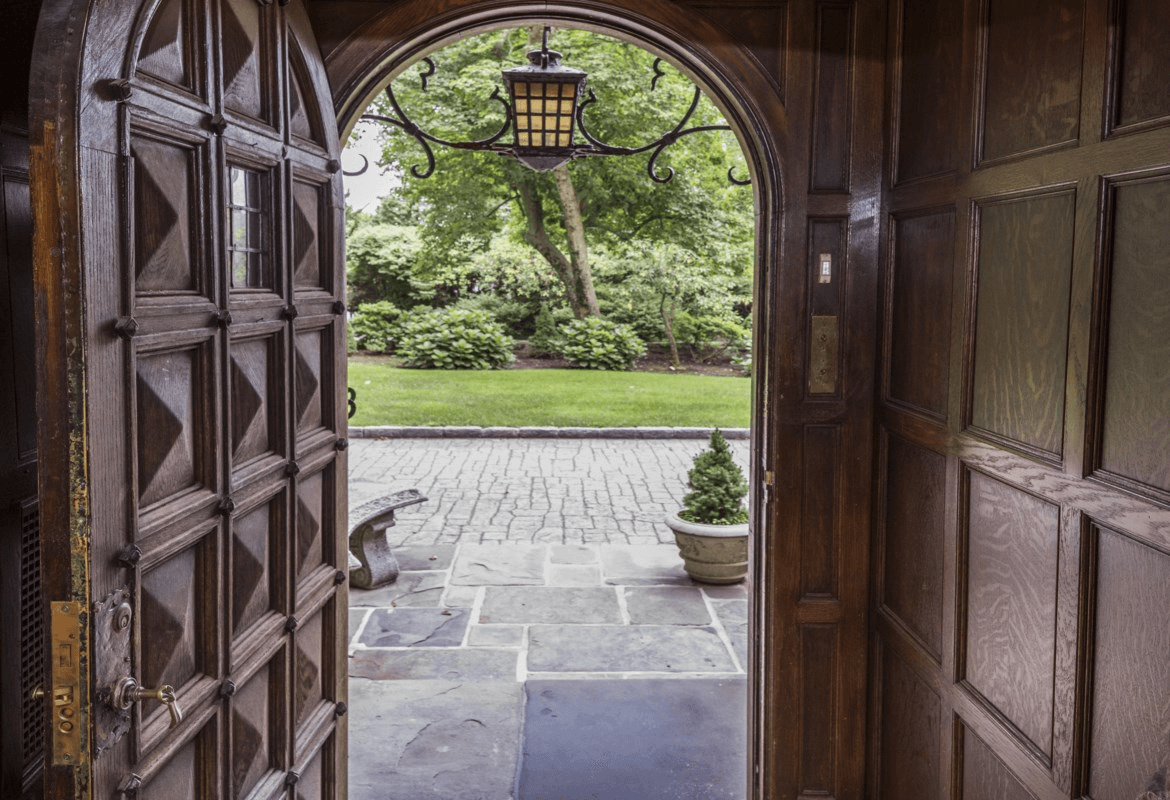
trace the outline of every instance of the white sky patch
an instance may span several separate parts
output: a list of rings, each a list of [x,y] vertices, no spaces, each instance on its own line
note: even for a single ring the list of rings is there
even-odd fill
[[[357,176],[343,176],[343,183],[346,196],[346,204],[351,208],[371,213],[376,210],[382,198],[388,195],[398,184],[395,178],[387,174],[383,174],[377,160],[381,157],[381,146],[378,137],[373,130],[361,130],[371,126],[367,123],[360,126],[350,138],[349,144],[343,149],[341,162],[345,171],[352,172],[359,170],[364,165],[361,156],[365,156],[369,161],[369,166],[364,174]]]

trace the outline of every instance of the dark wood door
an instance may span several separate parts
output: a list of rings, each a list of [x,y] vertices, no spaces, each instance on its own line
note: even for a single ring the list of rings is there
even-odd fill
[[[345,792],[345,460],[342,210],[336,131],[320,56],[301,4],[238,0],[154,0],[138,3],[57,4],[42,19],[33,71],[32,155],[37,259],[42,460],[43,548],[54,638],[46,686],[51,712],[47,797],[232,798],[332,798]],[[171,685],[183,720],[175,724],[167,704],[146,698],[118,711],[128,677],[149,690]],[[80,673],[74,696],[62,675],[72,657]],[[69,625],[76,625],[76,651],[68,641]]]
[[[870,794],[890,800],[931,797],[976,800],[1163,797],[1170,758],[1170,582],[1170,258],[1170,56],[1165,46],[1170,7],[1160,0],[1034,0],[955,3],[903,0],[891,4],[891,143],[876,526]]]

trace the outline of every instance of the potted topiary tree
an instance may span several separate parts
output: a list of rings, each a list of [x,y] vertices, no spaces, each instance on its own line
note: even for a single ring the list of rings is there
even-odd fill
[[[748,490],[742,471],[734,462],[728,445],[719,429],[714,429],[711,435],[708,448],[697,455],[688,474],[688,486],[693,490],[683,498],[684,508],[677,514],[668,514],[665,521],[673,532],[687,572],[695,581],[716,584],[738,583],[745,578],[748,567],[748,513],[742,502]]]

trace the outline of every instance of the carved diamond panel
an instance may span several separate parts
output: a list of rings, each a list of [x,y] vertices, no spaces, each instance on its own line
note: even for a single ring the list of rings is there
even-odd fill
[[[206,790],[211,787],[205,786],[199,764],[200,740],[196,739],[188,743],[174,755],[168,759],[160,771],[154,776],[138,791],[137,796],[141,800],[193,800],[206,796]]]
[[[295,42],[290,36],[290,52],[293,57],[290,59],[289,80],[289,108],[290,126],[293,133],[299,137],[319,143],[323,141],[321,134],[321,123],[314,107],[307,104],[305,97],[312,97],[312,92],[305,89],[311,87],[311,82],[307,76],[303,62]]]
[[[327,742],[323,751],[317,753],[303,771],[296,785],[296,800],[323,800],[322,788],[322,752],[327,752],[333,742]]]
[[[222,4],[221,31],[223,62],[224,103],[227,107],[259,119],[265,118],[264,111],[260,55],[261,39],[261,7],[255,0],[231,0]]]
[[[323,699],[323,672],[325,647],[323,637],[324,633],[323,614],[319,612],[303,623],[296,633],[296,639],[294,663],[294,718],[298,727],[302,724],[307,714],[313,710]]]
[[[189,56],[186,40],[188,14],[186,0],[162,0],[150,22],[140,50],[137,69],[186,89],[191,87]]]
[[[139,357],[137,368],[137,438],[139,507],[144,508],[200,483],[196,447],[200,417],[197,408],[202,383],[200,373],[199,350],[193,349]]]
[[[325,336],[324,331],[313,331],[298,334],[296,338],[295,381],[295,393],[298,430],[309,430],[322,427],[324,422],[321,386],[321,379],[324,372],[323,355],[328,352],[328,348],[322,346],[322,340]]]
[[[298,181],[294,183],[293,194],[293,249],[294,285],[298,288],[322,288],[320,264],[321,258],[318,231],[320,224],[321,189],[317,186]]]
[[[297,573],[298,577],[320,565],[323,560],[323,542],[324,522],[323,505],[326,482],[324,472],[318,472],[299,481],[297,487],[297,512],[296,527]]]
[[[232,737],[231,758],[231,778],[234,798],[242,798],[255,787],[259,780],[273,767],[271,733],[271,701],[272,693],[270,667],[260,671],[238,690],[232,701],[231,726]]]
[[[232,554],[233,562],[232,595],[232,625],[233,635],[243,631],[271,608],[273,604],[271,562],[273,555],[274,533],[278,528],[282,498],[279,497],[235,518],[232,523]]]
[[[194,245],[196,238],[193,231],[192,187],[195,174],[195,152],[189,148],[135,135],[131,147],[134,163],[133,209],[135,286],[137,293],[193,291],[197,288]]]
[[[144,572],[141,582],[140,622],[141,674],[142,685],[154,688],[168,683],[178,689],[198,673],[200,657],[208,657],[212,654],[199,652],[200,615],[213,615],[215,610],[200,606],[197,600],[204,582],[197,548],[189,548]]]
[[[272,435],[274,426],[270,417],[273,409],[270,403],[270,389],[274,383],[273,368],[277,360],[275,341],[271,338],[243,341],[233,341],[231,347],[230,393],[232,421],[233,464],[237,468],[252,459],[274,450]]]

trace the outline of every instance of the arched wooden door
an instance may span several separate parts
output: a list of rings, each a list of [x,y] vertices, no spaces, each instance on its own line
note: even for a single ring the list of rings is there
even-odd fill
[[[342,212],[337,140],[321,58],[300,0],[146,0],[112,3],[80,1],[45,5],[32,70],[31,150],[35,233],[45,598],[50,601],[52,641],[45,686],[50,722],[46,798],[330,798],[344,785],[345,610],[345,459]],[[133,700],[129,677],[148,690],[172,685],[182,721],[156,699]]]

